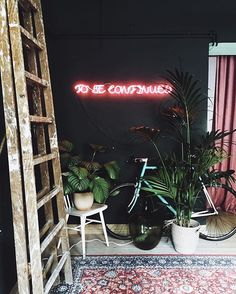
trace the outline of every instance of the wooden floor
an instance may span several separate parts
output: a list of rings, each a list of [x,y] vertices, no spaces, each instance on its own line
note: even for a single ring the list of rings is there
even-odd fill
[[[171,240],[167,237],[163,237],[159,243],[154,249],[150,250],[141,250],[134,246],[134,244],[127,241],[123,241],[119,240],[109,237],[110,246],[108,247],[103,243],[104,241],[103,235],[98,230],[98,234],[94,234],[90,232],[86,234],[86,253],[88,255],[124,255],[139,254],[137,255],[146,254],[178,254],[174,249]],[[227,240],[215,242],[201,239],[200,240],[195,254],[221,254],[236,255],[236,234]],[[70,235],[70,244],[74,248],[71,248],[71,255],[81,255],[82,249],[81,247],[80,236],[76,234],[72,234],[74,235]],[[73,245],[79,242],[77,245],[73,246]]]

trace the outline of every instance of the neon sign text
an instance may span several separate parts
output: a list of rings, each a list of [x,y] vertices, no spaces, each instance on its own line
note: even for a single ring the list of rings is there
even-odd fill
[[[75,91],[77,94],[81,94],[106,95],[106,94],[111,95],[164,95],[169,93],[173,90],[172,89],[169,85],[165,84],[151,84],[147,85],[143,84],[110,84],[93,84],[91,85],[83,83],[79,83],[74,86]]]

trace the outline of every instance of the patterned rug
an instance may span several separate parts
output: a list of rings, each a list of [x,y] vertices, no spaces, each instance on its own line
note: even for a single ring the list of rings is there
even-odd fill
[[[55,293],[76,294],[81,293],[88,294],[92,293],[101,294],[129,294],[133,293],[146,294],[163,294],[167,293],[184,294],[182,293],[205,294],[236,294],[236,255],[232,256],[207,256],[203,255],[197,256],[175,255],[131,256],[90,256],[83,260],[79,257],[72,258],[74,282],[74,285],[61,284],[52,290],[51,293]]]

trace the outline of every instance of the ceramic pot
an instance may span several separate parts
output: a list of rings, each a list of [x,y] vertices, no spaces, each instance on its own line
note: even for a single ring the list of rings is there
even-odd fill
[[[75,207],[79,210],[87,210],[91,208],[93,204],[94,200],[93,193],[91,192],[83,192],[81,193],[74,193],[74,203]]]
[[[180,226],[175,223],[173,223],[171,228],[172,238],[173,244],[176,251],[183,254],[190,254],[194,253],[198,245],[199,239],[199,232],[200,226],[199,222],[195,221],[196,220],[191,220],[190,223],[190,227],[182,227]]]

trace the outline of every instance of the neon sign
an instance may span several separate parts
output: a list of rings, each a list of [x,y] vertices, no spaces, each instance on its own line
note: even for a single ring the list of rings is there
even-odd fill
[[[79,83],[74,86],[74,89],[77,94],[84,95],[92,94],[93,95],[116,95],[120,96],[137,95],[164,95],[169,94],[172,90],[171,86],[170,86],[166,84],[141,84],[137,83],[133,84],[114,84],[110,83],[106,84],[95,84]]]

